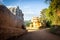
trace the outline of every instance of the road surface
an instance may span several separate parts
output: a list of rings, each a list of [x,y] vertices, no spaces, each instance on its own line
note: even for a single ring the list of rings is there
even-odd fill
[[[60,36],[55,35],[49,32],[44,29],[42,30],[38,30],[33,32],[29,32],[26,34],[18,38],[12,40],[60,40]]]

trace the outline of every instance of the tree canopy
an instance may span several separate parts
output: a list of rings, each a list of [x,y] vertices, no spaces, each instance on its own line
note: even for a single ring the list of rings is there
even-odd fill
[[[46,2],[50,4],[48,8],[43,9],[41,12],[41,18],[44,20],[52,22],[51,25],[60,25],[60,0],[46,0]]]

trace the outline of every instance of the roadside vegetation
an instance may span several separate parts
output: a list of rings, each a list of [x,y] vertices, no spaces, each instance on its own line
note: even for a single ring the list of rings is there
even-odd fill
[[[29,27],[31,22],[29,19],[28,21],[26,21],[24,22],[26,27]]]
[[[45,2],[49,4],[49,7],[44,9],[41,11],[41,16],[40,14],[41,17],[40,18],[42,23],[46,24],[46,26],[44,26],[50,28],[50,31],[53,33],[60,35],[60,0],[46,0]]]

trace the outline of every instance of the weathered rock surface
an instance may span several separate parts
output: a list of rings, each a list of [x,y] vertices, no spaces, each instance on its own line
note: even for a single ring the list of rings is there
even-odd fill
[[[3,5],[0,5],[0,40],[4,40],[8,38],[13,36],[17,36],[22,34],[26,32],[26,30],[24,29],[22,29],[21,24],[22,26],[21,21],[20,19],[17,18],[19,17],[17,17],[10,12],[10,10]]]

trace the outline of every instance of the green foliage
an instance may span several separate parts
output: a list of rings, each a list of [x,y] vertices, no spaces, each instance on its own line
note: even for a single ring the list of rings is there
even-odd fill
[[[50,3],[49,9],[48,7],[47,10],[45,14],[46,14],[47,20],[52,21],[52,25],[60,25],[60,16],[57,15],[57,11],[60,11],[60,0],[47,0],[45,1]]]
[[[49,28],[51,27],[51,21],[47,21],[46,23],[46,27]]]
[[[50,28],[50,32],[55,34],[56,30],[53,26]]]
[[[41,13],[41,18],[40,16],[41,21],[42,21],[46,20],[46,24],[47,26],[50,25],[48,26],[53,25],[60,25],[60,16],[56,15],[58,14],[57,11],[60,11],[60,0],[45,0],[50,3],[50,6],[49,7],[42,10]]]
[[[41,13],[41,21],[42,21],[46,20],[46,24],[47,23],[51,24],[48,22],[50,22],[52,18],[53,20],[53,15],[51,14],[49,9],[46,8],[42,10]]]
[[[31,22],[30,19],[29,21],[25,21],[25,26],[29,27]]]
[[[60,36],[60,25],[53,25],[52,27],[51,25],[50,32],[52,33]]]
[[[48,2],[51,5],[47,8],[47,11],[45,11],[45,13],[46,15],[45,15],[46,17],[45,16],[46,20],[48,20],[49,22],[47,22],[47,25],[49,25],[49,23],[51,21],[51,30],[50,31],[54,33],[56,33],[59,34],[60,33],[60,31],[59,31],[59,33],[57,31],[60,30],[60,16],[58,14],[60,14],[60,12],[57,11],[60,11],[60,0],[46,0],[46,2]],[[52,25],[55,25],[55,26],[52,26]],[[59,24],[59,27],[58,27]],[[57,26],[56,26],[57,25]]]

